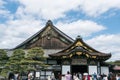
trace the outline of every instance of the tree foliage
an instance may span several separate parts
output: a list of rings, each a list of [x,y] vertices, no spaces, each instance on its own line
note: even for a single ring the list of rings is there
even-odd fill
[[[45,59],[47,59],[43,56],[44,54],[44,52],[42,48],[40,47],[34,47],[36,48],[29,49],[26,54],[22,49],[17,49],[13,51],[12,56],[9,57],[9,59],[5,65],[4,70],[3,68],[1,74],[4,76],[6,76],[8,72],[15,72],[13,73],[19,72],[17,73],[25,72],[29,70],[30,72],[30,70],[34,70],[34,71],[41,67],[43,68],[47,66],[49,66],[45,64]],[[2,60],[8,58],[6,55],[6,53],[2,50],[0,50],[0,57],[1,55],[0,60]]]
[[[19,73],[25,69],[22,68],[21,61],[24,57],[25,56],[25,52],[21,49],[17,49],[15,50],[14,50],[12,55],[9,59],[5,66],[6,67],[2,70],[2,74],[6,74],[11,71],[12,72],[17,73],[15,72],[19,72]]]
[[[6,51],[2,49],[0,49],[0,69],[1,67],[0,74],[1,72],[8,60],[8,57]]]
[[[43,49],[40,47],[34,47],[36,48],[29,49],[27,56],[29,58],[36,59],[40,59],[43,60],[41,59],[45,60],[43,59],[44,57],[43,58],[44,53]]]
[[[113,65],[119,65],[120,67],[120,60],[115,60],[117,61],[114,61],[106,62]]]
[[[0,49],[0,66],[4,66],[6,63],[8,59],[8,57],[6,51],[2,49]]]
[[[46,66],[44,62],[45,61],[45,57],[43,56],[44,54],[44,52],[42,48],[40,47],[34,47],[36,48],[29,49],[27,54],[24,60],[23,59],[21,63],[25,65],[28,65],[28,70],[35,70],[39,67],[43,67]]]

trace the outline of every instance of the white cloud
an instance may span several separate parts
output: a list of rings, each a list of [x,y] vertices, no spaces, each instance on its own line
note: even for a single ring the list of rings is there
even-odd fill
[[[42,24],[42,22],[41,21],[33,20],[28,20],[24,19],[26,20],[16,20],[12,21],[14,20],[9,21],[5,24],[0,24],[0,35],[1,33],[0,38],[1,36],[0,40],[1,44],[0,42],[0,48],[13,48],[22,42],[27,38],[28,38],[32,35],[36,33],[38,31],[43,27]]]
[[[5,16],[7,15],[4,15],[9,13],[9,11],[2,9],[0,9],[0,17],[1,15]]]
[[[107,0],[103,1],[99,0],[95,1],[97,0],[63,0],[65,1],[59,0],[51,0],[53,1],[49,0],[18,0],[18,1],[14,0],[10,0],[13,1],[17,1],[15,2],[17,3],[19,1],[19,3],[20,3],[17,9],[16,14],[12,14],[20,18],[23,18],[27,16],[33,18],[31,17],[36,17],[42,19],[50,19],[52,20],[62,18],[68,17],[67,16],[66,12],[67,14],[70,11],[78,11],[79,13],[82,12],[86,14],[86,15],[93,16],[98,16],[112,9],[120,9],[120,0],[109,0],[111,1]],[[3,17],[8,17],[13,15],[10,15],[10,11],[8,11],[6,7],[5,8],[4,4],[10,4],[4,1],[5,0],[0,0],[0,15]]]
[[[77,35],[86,36],[90,36],[92,34],[106,29],[107,28],[103,26],[92,21],[86,20],[77,20],[79,21],[69,22],[71,23],[58,22],[56,26],[62,31],[69,35],[70,36],[75,38]]]
[[[22,5],[22,6],[19,7],[22,8],[23,11],[27,14],[36,15],[42,18],[47,19],[55,19],[63,17],[65,17],[65,12],[66,12],[73,9],[77,8],[77,6],[78,6],[80,1],[78,0],[74,1],[76,0],[67,0],[61,1],[63,0],[56,0],[58,1],[54,0],[50,1],[52,0],[19,0]],[[67,4],[70,3],[69,5]]]
[[[5,24],[0,24],[0,29],[1,27],[0,31],[1,37],[0,39],[1,43],[0,48],[12,48],[16,46],[26,39],[30,37],[30,36],[34,34],[38,31],[43,27],[45,26],[45,24],[43,25],[41,20],[27,19],[21,19],[19,20],[13,20],[9,21]],[[105,27],[96,23],[91,21],[87,21],[86,19],[86,21],[78,20],[79,21],[69,23],[59,22],[56,24],[56,27],[64,32],[70,36],[75,38],[78,35],[88,36],[92,34],[93,33],[95,33],[105,29]]]
[[[99,16],[99,15],[104,13],[111,9],[120,9],[120,0],[103,0],[105,1],[99,0],[81,0],[82,2],[80,5],[80,10],[81,8],[83,12],[90,16]]]
[[[119,38],[120,34],[115,34],[117,35],[113,34],[109,34],[111,35],[101,35],[88,40],[86,42],[93,47],[100,51],[108,53],[112,53],[112,58],[109,60],[116,60],[120,59],[120,36]]]
[[[17,12],[18,14],[20,8],[22,12],[27,15],[37,16],[37,17],[45,19],[52,19],[52,20],[65,17],[67,16],[66,13],[66,12],[73,11],[71,10],[75,11],[82,12],[89,16],[93,16],[95,17],[100,15],[112,9],[120,9],[120,0],[103,0],[105,1],[97,0],[63,0],[65,1],[59,0],[51,0],[53,1],[49,0],[19,0],[20,4],[21,4],[18,9]]]
[[[10,13],[4,6],[6,3],[4,0],[0,0],[0,17],[8,17]]]
[[[6,3],[2,0],[0,0],[0,6],[1,8],[3,4],[4,4]]]

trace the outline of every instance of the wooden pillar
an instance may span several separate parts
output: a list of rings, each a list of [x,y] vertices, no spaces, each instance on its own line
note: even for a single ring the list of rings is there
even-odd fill
[[[97,65],[97,74],[101,74],[101,70],[100,63],[98,60]]]

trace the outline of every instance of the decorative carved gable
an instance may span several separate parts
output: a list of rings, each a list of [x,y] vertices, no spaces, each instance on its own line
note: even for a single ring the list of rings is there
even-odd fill
[[[49,20],[44,28],[38,32],[28,39],[19,45],[14,49],[16,49],[20,48],[27,49],[35,47],[42,47],[44,49],[63,49],[70,45],[73,41],[73,39],[68,36],[54,26],[50,20]]]

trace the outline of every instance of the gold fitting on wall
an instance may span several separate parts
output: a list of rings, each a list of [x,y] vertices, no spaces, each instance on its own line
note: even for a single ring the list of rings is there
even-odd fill
[[[81,52],[76,52],[77,55],[81,55],[83,53]]]
[[[69,57],[72,57],[73,55],[71,53]]]
[[[63,56],[63,58],[66,58],[66,56]]]
[[[92,58],[96,58],[96,56],[92,56]]]

